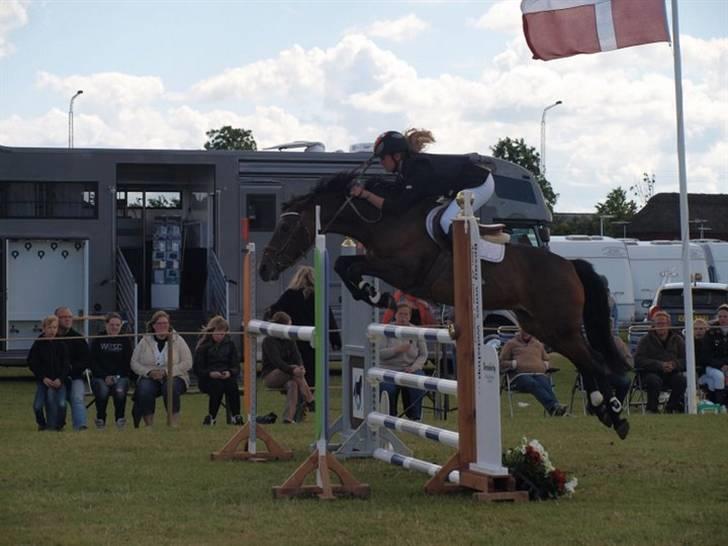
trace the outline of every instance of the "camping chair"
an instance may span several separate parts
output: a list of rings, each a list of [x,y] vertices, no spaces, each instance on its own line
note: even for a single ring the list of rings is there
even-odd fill
[[[569,413],[573,414],[575,399],[577,395],[577,390],[581,398],[582,402],[583,415],[587,415],[587,408],[588,404],[587,393],[585,389],[584,384],[583,378],[581,373],[577,373],[572,387],[571,392],[569,407]]]
[[[511,378],[510,374],[506,373],[502,373],[501,382],[501,392],[505,391],[507,394],[509,414],[512,419],[514,415],[513,406],[513,394],[527,394],[535,400],[532,394],[529,392],[518,390],[513,384],[514,379]],[[554,374],[559,371],[559,368],[553,367],[546,370],[545,374],[549,379],[552,388],[556,389],[553,378]],[[547,414],[546,409],[544,408],[543,412],[545,417]],[[528,374],[532,376],[537,374]]]

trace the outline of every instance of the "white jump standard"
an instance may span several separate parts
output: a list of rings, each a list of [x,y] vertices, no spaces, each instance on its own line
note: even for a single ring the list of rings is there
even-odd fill
[[[466,489],[474,491],[475,499],[490,501],[528,501],[527,491],[515,491],[515,481],[502,464],[500,420],[500,383],[497,355],[494,348],[484,344],[482,325],[482,280],[478,253],[479,229],[472,212],[470,191],[458,198],[464,211],[453,223],[453,242],[455,323],[453,330],[370,324],[366,330],[371,342],[365,355],[364,372],[367,382],[361,393],[366,413],[363,424],[342,444],[338,454],[343,457],[372,457],[382,461],[429,474],[431,478],[425,486],[425,491],[434,494]],[[457,381],[434,378],[377,368],[380,339],[393,337],[404,339],[415,339],[456,345]],[[391,416],[380,410],[379,386],[381,382],[458,396],[458,433]],[[405,432],[455,447],[458,451],[442,466],[412,457],[411,452],[392,431]]]

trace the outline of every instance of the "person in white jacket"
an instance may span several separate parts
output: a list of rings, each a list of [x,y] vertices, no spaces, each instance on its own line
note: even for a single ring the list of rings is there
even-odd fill
[[[150,335],[145,335],[134,350],[131,361],[131,368],[139,377],[137,382],[135,402],[147,426],[152,426],[154,418],[156,398],[162,395],[167,408],[167,365],[170,346],[172,350],[173,372],[173,407],[172,424],[176,426],[179,422],[180,398],[186,391],[189,385],[189,372],[193,362],[191,351],[183,338],[172,329],[169,315],[164,311],[156,311],[146,327]]]

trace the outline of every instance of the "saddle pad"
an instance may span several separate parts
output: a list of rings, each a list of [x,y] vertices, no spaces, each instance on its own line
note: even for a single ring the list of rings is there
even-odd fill
[[[478,249],[478,255],[481,260],[497,263],[501,262],[504,258],[505,252],[505,245],[493,243],[480,238]]]
[[[494,263],[498,263],[503,260],[505,253],[505,245],[493,243],[480,238],[479,243],[478,254],[480,259]],[[434,232],[434,223],[439,214],[439,212],[445,208],[448,204],[443,204],[432,209],[428,214],[426,218],[426,230],[430,238],[435,242],[439,244]]]

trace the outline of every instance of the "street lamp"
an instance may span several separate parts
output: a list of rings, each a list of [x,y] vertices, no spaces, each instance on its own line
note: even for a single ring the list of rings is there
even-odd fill
[[[606,219],[610,219],[615,217],[616,216],[612,215],[604,214],[606,215],[601,215],[599,216],[600,220],[600,236],[604,236],[604,220]]]
[[[697,225],[698,229],[700,233],[700,239],[704,239],[705,231],[711,231],[712,228],[704,226],[709,220],[696,218],[688,222]]]
[[[541,135],[540,166],[541,174],[545,179],[546,171],[546,147],[546,126],[545,122],[546,112],[551,109],[563,103],[559,100],[543,109],[541,121]]]
[[[621,221],[615,221],[611,223],[614,225],[621,225],[623,228],[623,238],[626,239],[626,226],[632,222],[624,220],[623,220]]]
[[[76,98],[83,93],[83,90],[78,90],[72,97],[69,104],[68,123],[68,145],[69,149],[73,148],[73,112],[73,105]]]

